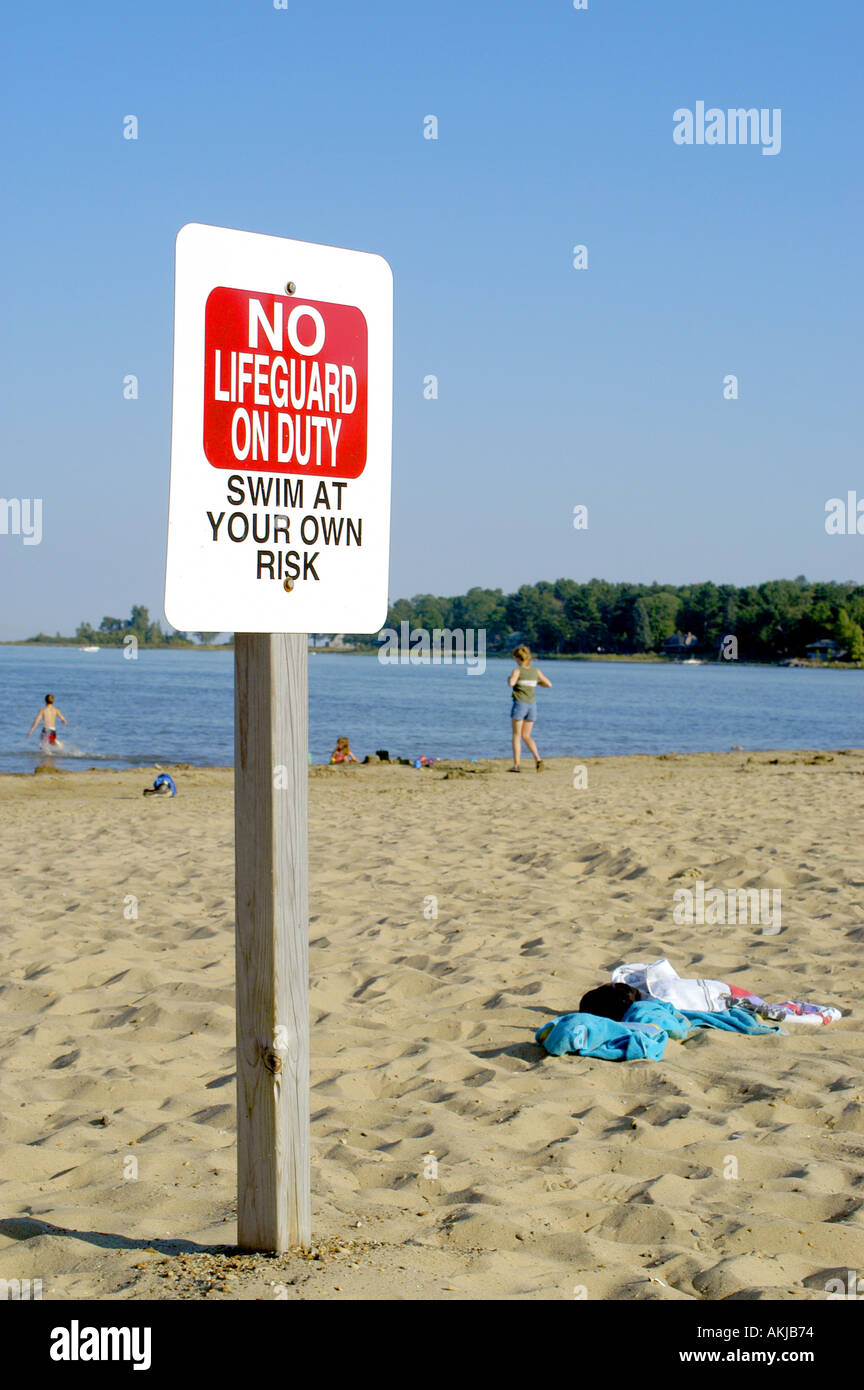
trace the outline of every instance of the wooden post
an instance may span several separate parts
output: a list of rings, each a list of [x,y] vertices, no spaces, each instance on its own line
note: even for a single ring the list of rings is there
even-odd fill
[[[235,638],[235,828],[238,1246],[247,1249],[278,1252],[311,1242],[309,1106],[308,867],[307,635],[236,633]]]

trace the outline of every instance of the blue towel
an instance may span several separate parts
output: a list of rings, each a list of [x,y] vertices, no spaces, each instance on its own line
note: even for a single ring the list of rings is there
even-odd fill
[[[721,1012],[683,1011],[683,1016],[693,1022],[696,1027],[712,1028],[754,1035],[782,1032],[777,1026],[764,1024],[749,1010],[738,1007],[733,1007]]]
[[[676,1040],[686,1040],[697,1028],[712,1028],[749,1034],[763,1034],[777,1031],[774,1027],[763,1025],[751,1011],[736,1007],[721,1012],[678,1010],[667,1001],[652,1000],[636,1001],[624,1015],[624,1022],[630,1024],[645,1022],[655,1023]]]
[[[675,1040],[684,1040],[693,1034],[694,1026],[685,1015],[666,1002],[651,999],[637,1001],[629,1007],[622,1020],[629,1025],[654,1023]]]
[[[668,1039],[686,1040],[699,1028],[711,1028],[748,1034],[765,1034],[781,1031],[759,1022],[747,1009],[734,1008],[721,1012],[680,1011],[664,1001],[648,1000],[633,1003],[620,1022],[587,1013],[574,1012],[558,1016],[537,1030],[534,1039],[552,1055],[559,1056],[568,1053],[614,1061],[648,1058],[657,1060],[662,1059]]]
[[[663,1056],[668,1034],[654,1022],[650,1021],[632,1026],[588,1013],[575,1012],[559,1016],[539,1029],[534,1037],[550,1054],[558,1056],[569,1053],[609,1060],[631,1060],[641,1058],[659,1059]]]

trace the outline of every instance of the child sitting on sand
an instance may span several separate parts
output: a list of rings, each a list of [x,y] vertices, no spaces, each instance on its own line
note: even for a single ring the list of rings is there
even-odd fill
[[[330,764],[336,764],[344,762],[354,762],[359,764],[359,760],[353,753],[350,747],[348,738],[343,736],[338,738],[336,747],[331,755],[330,760]]]
[[[45,695],[45,704],[38,712],[27,734],[28,739],[41,719],[43,727],[39,745],[46,751],[54,751],[64,746],[57,741],[56,730],[56,722],[58,718],[65,725],[67,721],[54,702],[54,695],[49,693]]]

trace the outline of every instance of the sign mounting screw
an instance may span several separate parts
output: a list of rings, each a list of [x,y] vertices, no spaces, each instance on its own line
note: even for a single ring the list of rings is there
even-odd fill
[[[288,281],[285,287],[287,293],[293,295],[296,291],[296,284],[292,281]]]

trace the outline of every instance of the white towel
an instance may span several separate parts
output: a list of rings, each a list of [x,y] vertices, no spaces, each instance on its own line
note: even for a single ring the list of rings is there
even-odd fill
[[[652,998],[668,1002],[678,1009],[713,1012],[720,1012],[728,1009],[729,985],[721,981],[709,979],[681,979],[666,957],[650,963],[632,963],[619,965],[612,973],[612,982],[629,984],[638,989],[642,998]]]

